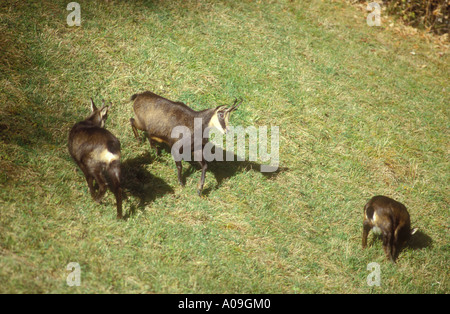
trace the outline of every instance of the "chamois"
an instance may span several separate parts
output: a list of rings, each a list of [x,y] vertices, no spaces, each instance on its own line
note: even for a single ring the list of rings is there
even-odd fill
[[[375,196],[367,202],[364,208],[363,232],[362,239],[362,247],[365,248],[367,244],[368,233],[372,230],[376,235],[381,233],[383,242],[383,248],[386,255],[389,260],[394,263],[402,246],[417,230],[417,228],[411,229],[410,216],[405,206],[401,203],[385,196]]]
[[[183,103],[179,102],[174,102],[148,91],[142,93],[132,95],[131,99],[134,103],[133,107],[135,115],[135,119],[131,117],[130,121],[135,137],[139,140],[137,129],[147,132],[150,147],[154,147],[154,142],[165,143],[171,148],[178,139],[172,138],[171,134],[173,129],[178,126],[187,127],[191,135],[191,152],[198,153],[198,148],[194,146],[194,135],[195,131],[201,131],[201,137],[206,128],[211,127],[215,127],[223,133],[227,133],[229,117],[232,111],[236,110],[242,101],[238,104],[237,98],[232,107],[228,108],[222,105],[217,107],[200,111],[195,111]],[[198,185],[197,192],[200,197],[201,195],[205,180],[205,176],[207,168],[207,164],[202,155],[201,160],[198,161],[202,170],[201,178]],[[185,186],[182,180],[182,167],[181,160],[174,159],[178,172],[178,181],[181,186]],[[201,130],[194,130],[195,125],[194,119],[201,118]],[[201,151],[209,140],[201,138]],[[179,152],[182,153],[182,147]]]
[[[107,182],[104,176],[105,171],[110,179],[112,185],[111,189],[115,196],[117,204],[117,219],[122,218],[122,191],[120,183],[120,142],[113,134],[104,128],[105,123],[109,107],[104,105],[104,100],[102,109],[97,108],[91,98],[91,107],[92,113],[83,121],[76,123],[70,131],[68,145],[70,154],[84,174],[92,197],[98,204],[106,193]],[[98,192],[97,194],[93,184],[94,178],[98,186]]]

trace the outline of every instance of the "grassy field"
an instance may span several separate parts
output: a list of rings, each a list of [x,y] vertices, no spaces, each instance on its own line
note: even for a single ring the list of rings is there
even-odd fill
[[[450,76],[448,51],[418,33],[409,35],[391,28],[383,15],[381,27],[369,27],[366,22],[367,13],[342,1],[81,1],[81,27],[67,25],[67,1],[6,1],[0,4],[0,293],[449,293],[449,202],[449,154]],[[232,103],[236,96],[245,100],[231,118],[231,124],[244,127],[280,126],[280,170],[270,175],[261,173],[258,162],[212,162],[207,172],[204,198],[195,195],[200,174],[198,165],[184,163],[185,188],[178,186],[175,165],[168,151],[158,156],[147,144],[135,141],[128,119],[133,116],[130,95],[147,89],[173,100],[182,101],[197,110]],[[68,154],[67,139],[70,128],[89,114],[89,96],[99,103],[103,97],[112,103],[106,127],[121,140],[125,220],[117,222],[114,195],[109,191],[101,205],[92,202],[84,177]],[[363,205],[376,194],[391,196],[406,205],[419,232],[401,253],[395,266],[385,259],[381,242],[370,235],[368,249],[361,250]],[[80,263],[82,285],[71,287],[66,284],[69,262]],[[380,264],[381,287],[367,285],[368,263]]]

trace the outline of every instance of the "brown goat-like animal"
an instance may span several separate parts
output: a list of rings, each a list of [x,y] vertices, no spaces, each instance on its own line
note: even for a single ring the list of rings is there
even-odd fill
[[[227,132],[229,117],[232,111],[236,110],[239,105],[236,100],[232,107],[220,106],[213,108],[200,111],[195,111],[183,103],[179,102],[174,102],[148,91],[139,94],[134,94],[131,98],[134,102],[133,109],[134,107],[135,119],[131,117],[130,121],[135,137],[139,139],[137,129],[141,130],[146,132],[151,147],[154,147],[154,142],[165,143],[171,148],[178,139],[171,137],[172,131],[175,127],[181,126],[186,127],[190,130],[191,138],[191,143],[194,143],[194,132],[195,125],[194,121],[197,117],[201,119],[201,126],[200,135],[208,127],[215,127],[223,133]],[[202,169],[201,179],[198,185],[197,192],[200,196],[203,189],[207,167],[207,163],[203,157],[198,161]],[[178,180],[180,185],[184,186],[181,175],[182,171],[182,167],[181,160],[174,160],[178,171]],[[203,138],[201,150],[208,140]],[[194,152],[194,145],[191,145],[192,152]]]
[[[105,171],[111,182],[111,189],[115,196],[117,204],[117,219],[122,218],[122,191],[120,183],[120,142],[113,134],[103,127],[107,118],[108,106],[103,106],[100,110],[96,106],[91,98],[91,115],[84,120],[74,125],[69,134],[69,140],[68,145],[70,154],[84,174],[92,197],[98,204],[106,193],[107,183],[104,174]],[[93,180],[95,180],[98,186],[98,193],[94,187]]]
[[[363,234],[362,237],[362,247],[365,248],[367,244],[367,238],[370,230],[377,234],[381,233],[383,241],[383,248],[388,259],[394,263],[402,246],[417,230],[417,228],[411,230],[410,216],[405,206],[401,203],[385,196],[375,196],[368,201],[364,208]]]

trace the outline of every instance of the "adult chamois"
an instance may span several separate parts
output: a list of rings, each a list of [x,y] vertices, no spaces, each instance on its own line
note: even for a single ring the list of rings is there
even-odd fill
[[[191,149],[189,156],[193,153],[197,156],[202,156],[194,159],[199,162],[202,170],[201,178],[198,185],[197,192],[200,196],[203,189],[207,167],[207,163],[203,156],[202,151],[209,139],[202,137],[206,128],[214,127],[223,133],[227,132],[230,113],[237,109],[242,102],[238,103],[237,98],[231,107],[221,106],[200,111],[195,111],[183,103],[179,102],[174,102],[148,91],[142,93],[132,95],[131,101],[134,101],[133,108],[134,108],[135,118],[131,118],[130,121],[135,137],[139,140],[137,129],[146,132],[151,147],[154,147],[155,142],[164,143],[170,147],[172,152],[178,172],[178,180],[180,185],[184,186],[182,179],[182,166],[181,159],[175,157],[175,154],[183,154],[182,148],[173,145],[180,139],[173,136],[173,132],[176,127],[186,130],[189,136],[182,139],[188,142]],[[197,139],[193,136],[199,134],[201,138]]]
[[[383,243],[383,248],[387,257],[390,261],[394,262],[402,246],[417,230],[417,228],[411,229],[410,216],[406,208],[403,204],[388,197],[379,195],[372,198],[368,201],[364,208],[363,232],[362,241],[362,247],[366,248],[368,234],[371,229],[374,233],[382,235]]]
[[[91,98],[91,114],[84,120],[75,124],[69,134],[68,148],[70,154],[84,174],[92,197],[95,201],[99,203],[105,194],[107,186],[107,182],[104,175],[105,171],[111,182],[111,189],[115,196],[117,204],[117,219],[122,218],[122,191],[120,183],[120,142],[113,134],[104,128],[105,123],[109,107],[103,104],[102,108],[98,109]],[[98,186],[98,192],[96,193],[93,183],[94,179]]]

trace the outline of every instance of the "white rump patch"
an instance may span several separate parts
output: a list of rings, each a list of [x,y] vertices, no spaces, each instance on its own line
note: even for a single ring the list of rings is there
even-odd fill
[[[382,231],[379,227],[375,226],[372,228],[372,231],[373,233],[378,235],[382,233]]]
[[[100,160],[108,164],[112,162],[113,161],[117,160],[121,157],[119,155],[115,154],[114,154],[110,152],[106,149],[105,149],[98,155],[99,159]]]

